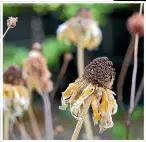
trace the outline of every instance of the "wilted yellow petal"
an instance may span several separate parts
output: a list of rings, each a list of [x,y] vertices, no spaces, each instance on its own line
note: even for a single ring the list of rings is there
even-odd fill
[[[13,95],[12,85],[8,84],[4,84],[3,87],[3,97],[7,99],[12,99]]]
[[[102,115],[102,113],[106,113],[108,110],[108,102],[107,95],[106,91],[104,91],[102,97],[101,103],[99,107],[99,111]]]
[[[81,95],[74,103],[70,105],[71,109],[71,112],[74,118],[78,119],[77,120],[81,119],[81,117],[82,107],[80,106],[84,105],[84,101],[88,101],[88,97],[93,94],[94,90],[94,86],[93,88],[92,84],[89,84],[83,91]]]
[[[99,103],[97,99],[95,98],[97,97],[94,97],[91,103],[93,114],[93,118],[94,124],[97,124],[100,119],[101,121],[101,117],[98,111]]]
[[[70,83],[72,84],[69,84],[68,88],[62,93],[62,97],[61,100],[62,106],[59,107],[59,109],[64,110],[66,110],[67,106],[68,108],[69,99],[71,96],[74,90],[77,91],[77,87],[75,83]],[[72,99],[73,99],[73,98],[72,97]]]
[[[108,95],[108,104],[109,108],[108,108],[110,113],[113,115],[117,112],[117,105],[116,101],[113,96],[112,94],[108,94],[107,97]]]

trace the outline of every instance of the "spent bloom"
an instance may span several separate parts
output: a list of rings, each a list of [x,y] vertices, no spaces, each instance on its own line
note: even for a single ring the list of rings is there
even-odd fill
[[[14,28],[15,27],[17,22],[18,22],[18,17],[9,17],[7,20],[7,26],[10,28]]]
[[[95,59],[88,64],[85,68],[84,72],[81,77],[77,78],[74,83],[70,83],[67,89],[62,93],[62,97],[61,100],[62,106],[58,107],[63,110],[64,110],[68,107],[68,103],[70,105],[70,109],[72,114],[74,118],[78,120],[83,119],[81,116],[84,107],[83,107],[85,103],[92,94],[93,98],[91,102],[91,105],[93,113],[93,118],[94,124],[98,124],[99,121],[99,124],[100,132],[102,132],[109,128],[113,127],[114,124],[112,120],[112,115],[114,115],[117,111],[117,104],[115,99],[114,98],[115,93],[111,90],[115,77],[115,70],[113,67],[113,63],[106,57],[101,57]]]
[[[92,14],[89,9],[84,8],[80,10],[79,10],[76,15],[68,20],[64,23],[60,25],[59,26],[57,30],[57,37],[60,41],[61,40],[65,39],[64,40],[75,45],[79,45],[77,44],[82,43],[83,47],[89,49],[87,50],[92,50],[99,46],[102,40],[102,33],[98,25],[97,21],[96,21],[92,18]]]
[[[141,16],[138,12],[134,12],[136,13],[133,13],[131,17],[128,18],[127,23],[127,27],[130,33],[132,34],[136,34],[137,33],[141,36],[143,36],[144,32],[144,16],[142,13]]]
[[[24,111],[27,110],[29,105],[30,99],[28,91],[25,85],[25,81],[23,80],[20,68],[16,67],[18,66],[12,65],[14,66],[11,66],[4,72],[3,77],[4,78],[3,80],[4,84],[3,89],[3,99],[4,111],[9,111],[12,116],[12,120],[16,120],[14,119],[18,116],[22,116]]]
[[[24,61],[23,66],[23,77],[25,78],[27,85],[29,89],[33,90],[33,89],[39,92],[39,93],[50,92],[53,90],[53,83],[50,78],[51,78],[51,73],[48,69],[47,66],[47,62],[44,56],[40,50],[41,48],[39,43],[34,43],[32,47],[32,49],[29,53],[28,58]]]

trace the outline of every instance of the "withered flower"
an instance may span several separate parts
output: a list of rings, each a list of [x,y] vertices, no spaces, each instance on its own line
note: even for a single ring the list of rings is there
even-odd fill
[[[132,35],[137,33],[141,36],[143,36],[144,32],[144,17],[142,13],[141,15],[137,12],[133,14],[127,21],[127,27],[129,31]]]
[[[50,79],[51,77],[51,73],[48,69],[47,66],[47,62],[45,58],[41,52],[38,43],[35,43],[32,47],[32,49],[29,53],[28,57],[25,62],[24,60],[23,67],[23,76],[26,80],[27,85],[32,91],[33,89],[35,90],[39,92],[39,93],[50,92],[53,90],[53,83]]]
[[[78,120],[83,119],[81,116],[82,110],[83,112],[83,107],[85,103],[91,95],[93,95],[93,99],[91,103],[91,105],[93,113],[93,118],[94,124],[98,124],[99,121],[99,124],[100,132],[102,132],[109,128],[113,127],[114,124],[112,120],[112,115],[114,115],[117,111],[117,105],[116,100],[115,100],[113,95],[116,94],[111,90],[115,77],[115,70],[113,67],[113,63],[106,57],[101,57],[95,59],[88,64],[85,68],[84,72],[82,76],[76,79],[74,83],[70,83],[67,89],[62,93],[62,97],[61,102],[62,102],[62,106],[58,107],[61,109],[65,111],[68,106],[69,103],[70,105],[71,112],[74,118]]]
[[[64,39],[66,41],[74,44],[77,45],[80,43],[82,43],[83,47],[89,49],[87,50],[92,50],[99,46],[102,40],[102,33],[99,27],[98,26],[97,22],[92,18],[92,14],[91,11],[84,8],[79,11],[78,12],[75,16],[71,18],[64,23],[59,26],[57,30],[57,38],[60,40]]]
[[[4,80],[3,93],[4,111],[8,111],[10,112],[12,116],[12,120],[15,120],[16,117],[22,115],[24,111],[28,109],[30,98],[28,92],[28,91],[25,85],[25,81],[23,80],[20,68],[16,67],[18,66],[12,65],[14,66],[10,66],[4,73],[3,76]]]
[[[15,27],[17,22],[18,22],[18,17],[9,17],[7,21],[7,26],[10,28],[14,28]]]

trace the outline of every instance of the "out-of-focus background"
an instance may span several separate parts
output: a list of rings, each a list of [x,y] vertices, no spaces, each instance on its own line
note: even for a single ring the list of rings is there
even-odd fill
[[[52,105],[53,125],[55,130],[60,128],[60,124],[61,126],[62,132],[56,134],[54,139],[70,139],[71,137],[77,121],[71,116],[69,109],[66,111],[62,111],[58,109],[61,101],[61,94],[67,87],[69,83],[74,82],[77,77],[77,68],[76,47],[72,45],[67,45],[63,42],[57,41],[56,36],[56,30],[59,24],[63,23],[77,12],[77,10],[83,7],[90,8],[93,14],[95,19],[98,20],[101,29],[103,33],[103,40],[101,44],[96,51],[89,51],[85,50],[85,63],[86,65],[94,58],[102,56],[106,56],[113,61],[116,71],[116,77],[113,89],[114,92],[116,92],[117,81],[123,60],[130,41],[130,35],[127,30],[126,25],[127,18],[134,12],[139,10],[139,4],[4,4],[3,11],[3,31],[5,31],[7,27],[6,22],[8,17],[13,16],[19,18],[19,21],[14,29],[11,29],[5,37],[3,43],[3,63],[4,71],[9,65],[14,64],[21,65],[22,61],[27,57],[28,52],[31,48],[31,46],[35,41],[42,43],[42,50],[46,58],[48,63],[48,67],[52,74],[52,79],[54,83],[55,83],[63,63],[63,57],[64,53],[69,52],[73,54],[73,60],[69,64],[65,75],[62,80],[56,93]],[[115,124],[113,128],[109,129],[102,134],[99,134],[98,131],[99,131],[97,126],[93,126],[94,132],[96,139],[125,139],[125,129],[122,120],[120,111],[118,108],[118,113],[113,116],[114,124]],[[143,97],[134,113],[133,118],[132,128],[130,134],[130,139],[143,139],[144,135],[143,126],[144,128],[143,115]],[[139,44],[138,59],[137,88],[142,78],[144,68],[144,58],[143,37],[142,37]],[[130,94],[132,73],[133,65],[132,61],[127,73],[124,85],[124,103],[126,108],[128,108]],[[35,94],[33,104],[38,120],[40,128],[43,133],[44,130],[44,126],[42,110],[43,110],[42,102],[39,95]],[[31,135],[30,123],[27,114],[23,116],[25,121],[26,129]],[[82,129],[79,139],[85,139],[84,134],[84,129]],[[17,136],[17,129],[14,130]],[[19,140],[19,134],[18,137]]]

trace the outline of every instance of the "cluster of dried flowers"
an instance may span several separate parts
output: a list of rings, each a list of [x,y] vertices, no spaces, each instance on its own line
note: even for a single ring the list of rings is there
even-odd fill
[[[88,49],[89,50],[97,49],[95,48],[98,47],[102,40],[102,33],[99,27],[98,26],[98,22],[93,19],[91,11],[85,8],[84,8],[80,10],[79,11],[74,17],[73,17],[68,20],[64,23],[59,26],[57,30],[57,38],[60,40],[64,39],[64,40],[68,42],[76,45],[82,42],[83,47]]]
[[[3,89],[3,106],[5,112],[7,112],[8,111],[12,117],[11,118],[12,121],[14,121],[16,117],[21,116],[22,116],[24,111],[27,110],[29,105],[30,99],[28,91],[26,87],[24,79],[22,77],[21,69],[18,67],[14,65],[12,65],[4,72],[3,77],[4,78],[3,80],[4,84]]]
[[[115,78],[115,73],[112,62],[106,57],[100,57],[102,58],[97,58],[90,62],[90,64],[86,66],[86,67],[82,76],[82,77],[77,78],[74,83],[69,84],[68,88],[62,94],[62,106],[60,106],[60,109],[65,110],[68,106],[69,103],[70,105],[71,112],[73,116],[73,117],[77,119],[78,120],[83,119],[81,116],[82,111],[84,105],[86,101],[88,101],[89,96],[94,95],[93,99],[91,103],[92,108],[93,112],[93,116],[94,124],[98,124],[98,120],[99,122],[100,133],[104,131],[108,128],[112,127],[114,124],[112,120],[112,115],[114,115],[117,111],[117,105],[116,101],[113,96],[115,94],[111,89],[113,82]]]

